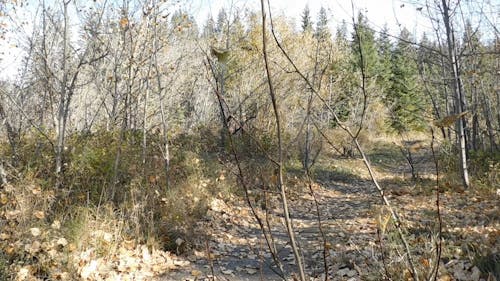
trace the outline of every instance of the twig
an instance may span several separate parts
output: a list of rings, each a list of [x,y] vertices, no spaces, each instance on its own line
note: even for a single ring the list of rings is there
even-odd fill
[[[436,213],[438,221],[438,240],[436,243],[436,258],[435,263],[433,266],[429,280],[433,280],[436,281],[438,276],[439,270],[439,264],[441,259],[442,247],[442,218],[440,208],[440,203],[439,170],[439,164],[436,155],[434,147],[435,140],[435,136],[433,128],[431,127],[432,140],[431,141],[431,148],[433,159],[435,165],[436,179]]]
[[[386,277],[386,278],[390,280],[391,279],[390,276],[387,266],[387,264],[384,251],[383,250],[383,244],[382,239],[380,234],[380,230],[381,229],[377,228],[377,238],[379,246],[379,252],[380,250],[383,265]]]
[[[301,281],[306,281],[303,263],[296,243],[294,229],[290,217],[285,185],[283,181],[283,155],[282,142],[280,118],[279,112],[271,76],[268,59],[267,50],[266,25],[266,14],[264,0],[261,0],[262,28],[262,36],[263,54],[269,89],[269,93],[271,98],[276,124],[278,144],[278,186],[281,191],[281,198],[285,221],[290,242]],[[269,6],[269,0],[268,1],[268,8]]]
[[[306,170],[306,175],[308,182],[308,186],[309,190],[314,202],[316,210],[316,216],[318,223],[318,229],[320,233],[322,239],[323,245],[323,258],[325,274],[325,281],[329,281],[329,270],[328,261],[327,259],[329,254],[328,251],[328,242],[322,226],[321,212],[320,211],[319,204],[312,186],[312,179],[310,175],[310,170],[309,166]]]
[[[211,253],[209,243],[209,241],[208,236],[205,242],[206,242],[206,248],[207,258],[212,277],[210,278],[214,281],[215,279],[214,267],[212,258],[211,257]]]

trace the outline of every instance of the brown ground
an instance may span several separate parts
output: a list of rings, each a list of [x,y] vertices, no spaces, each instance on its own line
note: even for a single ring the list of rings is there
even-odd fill
[[[326,248],[329,280],[382,280],[385,273],[384,262],[393,280],[403,280],[408,278],[403,252],[393,226],[388,221],[387,211],[373,185],[367,178],[360,160],[337,159],[320,161],[313,190],[319,204],[323,228],[327,240],[325,245],[318,229],[318,219],[313,198],[306,189],[298,187],[290,188],[290,206],[296,232],[308,275],[314,280],[324,280],[325,272],[323,254],[324,244]],[[277,274],[261,232],[249,208],[240,197],[227,202],[217,199],[213,201],[206,220],[197,225],[198,232],[207,234],[206,239],[200,239],[193,251],[189,251],[183,256],[189,263],[163,276],[158,280],[210,280],[213,273],[217,280],[282,280]],[[498,256],[500,243],[498,196],[487,192],[464,191],[450,186],[440,195],[443,224],[443,251],[440,266],[439,280],[494,280],[493,274],[499,274]],[[436,212],[436,195],[433,191],[434,182],[432,178],[433,166],[429,152],[423,149],[415,153],[416,168],[422,180],[414,182],[409,179],[409,170],[403,159],[390,154],[374,153],[371,158],[378,172],[377,176],[389,195],[390,200],[402,219],[418,270],[428,273],[433,263],[437,233]],[[288,278],[295,268],[283,221],[279,202],[275,201],[269,216],[275,243]],[[383,257],[381,253],[377,230],[382,232]],[[340,171],[337,167],[350,167],[351,174]],[[264,211],[258,207],[260,216],[264,217]],[[211,252],[210,259],[205,253]]]

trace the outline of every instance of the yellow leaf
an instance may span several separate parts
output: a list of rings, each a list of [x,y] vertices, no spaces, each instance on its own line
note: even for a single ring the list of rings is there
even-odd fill
[[[6,233],[0,233],[0,240],[6,240],[10,238],[10,235]]]
[[[120,25],[122,28],[126,28],[127,27],[129,22],[128,18],[124,17],[120,20]]]
[[[438,281],[452,281],[453,279],[449,274],[445,274],[447,275],[444,275],[440,277],[439,277]]]
[[[8,203],[8,198],[6,194],[2,193],[0,195],[0,202],[3,206],[4,205]]]
[[[198,270],[192,270],[191,273],[192,276],[197,277],[201,276],[202,274],[202,272]]]
[[[389,214],[387,214],[382,223],[381,226],[382,233],[385,233],[388,224],[391,219],[391,215]]]
[[[433,123],[438,127],[443,128],[452,126],[455,122],[464,116],[468,114],[468,111],[466,111],[459,114],[453,114],[445,117],[439,120],[437,120]]]
[[[45,217],[45,213],[42,211],[35,211],[34,214],[35,217],[39,219],[44,219]]]
[[[58,220],[54,220],[54,221],[51,226],[52,228],[57,230],[60,229],[61,225],[59,221]]]
[[[41,188],[42,187],[39,186],[35,187],[31,190],[34,195],[37,195],[41,193]]]
[[[10,245],[5,249],[5,253],[9,255],[12,255],[15,251],[16,253],[16,248],[11,245]]]

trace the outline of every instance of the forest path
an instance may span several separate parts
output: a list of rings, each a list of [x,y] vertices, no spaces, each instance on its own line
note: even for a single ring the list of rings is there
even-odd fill
[[[361,160],[349,160],[345,163],[326,159],[319,162],[313,186],[314,195],[318,203],[322,225],[326,240],[326,245],[319,230],[316,203],[307,188],[289,189],[290,206],[297,239],[305,264],[306,273],[313,280],[324,280],[324,244],[327,248],[326,257],[330,280],[380,280],[384,270],[380,253],[377,231],[380,223],[387,219],[387,212],[373,184],[367,177]],[[278,274],[260,229],[253,216],[251,210],[241,198],[235,198],[228,203],[216,198],[212,203],[206,220],[195,227],[201,233],[207,233],[207,239],[196,245],[198,250],[186,257],[190,262],[186,266],[170,272],[158,280],[212,280],[211,276],[215,275],[217,280],[282,280]],[[429,236],[435,228],[435,195],[432,191],[432,160],[428,148],[414,152],[415,167],[423,181],[430,181],[428,190],[418,187],[409,179],[410,169],[401,153],[396,151],[376,150],[369,156],[377,171],[377,176],[408,230],[412,246],[423,248],[432,246]],[[463,242],[487,245],[497,252],[500,246],[497,198],[485,199],[473,194],[444,192],[441,196],[442,210],[446,238],[457,243],[456,247],[462,247]],[[289,274],[296,271],[294,260],[285,227],[280,203],[276,200],[271,203],[271,211],[268,216],[277,250],[285,272]],[[478,268],[459,256],[446,252],[450,257],[443,258],[441,274],[454,274],[455,280],[475,280]],[[260,218],[265,218],[265,210],[261,209],[262,200],[254,202]],[[387,238],[383,240],[389,248],[394,246]],[[391,259],[404,259],[403,253]],[[426,262],[424,258],[418,262],[425,267]],[[207,244],[211,255],[207,256]],[[390,235],[388,226],[386,236]],[[346,170],[345,165],[352,168]]]
[[[327,240],[329,272],[336,272],[339,277],[354,277],[359,275],[355,267],[366,268],[367,262],[374,251],[376,226],[371,214],[372,207],[378,200],[368,182],[354,181],[352,182],[326,185],[316,184],[314,190],[320,209],[323,231]],[[227,204],[220,200],[214,200],[209,213],[212,221],[200,224],[199,229],[210,233],[209,246],[213,256],[212,258],[214,273],[218,280],[283,280],[272,270],[277,270],[268,251],[260,229],[251,214],[251,210],[243,202]],[[308,275],[319,277],[324,271],[323,248],[323,239],[319,232],[316,205],[310,194],[297,195],[293,194],[290,201],[291,211],[297,239],[302,252]],[[278,202],[274,202],[275,207],[269,219],[277,250],[286,272],[294,272],[294,259],[289,245],[283,218]],[[194,280],[197,274],[201,277],[211,275],[210,262],[204,252],[195,252],[194,256],[188,257],[191,261],[190,266],[166,276],[164,280]],[[259,209],[259,214],[264,218],[264,213]]]

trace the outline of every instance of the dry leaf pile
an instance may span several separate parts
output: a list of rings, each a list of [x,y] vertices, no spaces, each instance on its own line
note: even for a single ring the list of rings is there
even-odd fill
[[[71,242],[65,237],[61,222],[57,220],[49,221],[46,214],[47,206],[54,197],[52,192],[43,190],[37,186],[28,186],[21,188],[7,185],[0,192],[0,249],[3,257],[8,263],[1,273],[0,279],[5,280],[108,280],[148,280],[180,267],[184,267],[191,262],[164,251],[138,244],[133,240],[127,240],[113,233],[97,229],[86,230],[91,238],[86,245],[77,245],[78,241]],[[102,251],[107,248],[107,252]]]

